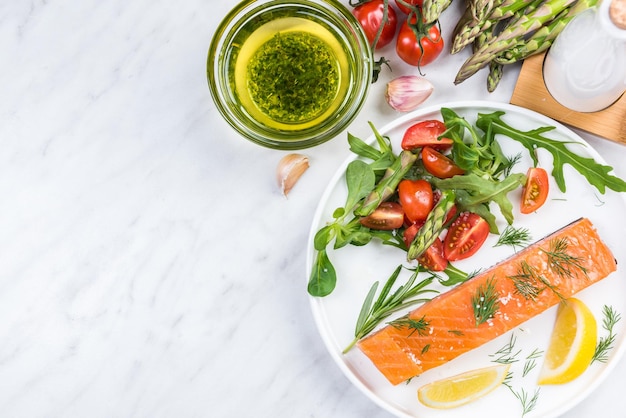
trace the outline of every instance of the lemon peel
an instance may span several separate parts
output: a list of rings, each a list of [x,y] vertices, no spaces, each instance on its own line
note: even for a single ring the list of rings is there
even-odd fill
[[[417,394],[421,403],[429,407],[439,409],[448,409],[457,407],[471,402],[488,394],[500,386],[506,377],[510,368],[510,364],[501,364],[474,370],[429,383],[419,388]]]
[[[588,307],[580,300],[576,298],[569,298],[562,302],[558,308],[556,320],[550,341],[538,379],[538,384],[542,385],[553,384],[561,384],[569,382],[581,375],[589,366],[593,357],[597,341],[597,325],[595,317]]]

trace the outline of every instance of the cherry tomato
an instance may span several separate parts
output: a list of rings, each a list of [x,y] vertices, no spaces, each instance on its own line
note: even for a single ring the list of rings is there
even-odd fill
[[[404,225],[404,214],[401,204],[394,202],[383,202],[368,216],[360,218],[359,222],[364,226],[371,229],[382,230],[391,230],[399,228]]]
[[[411,12],[411,9],[405,5],[405,3],[409,4],[413,6],[417,6],[420,10],[423,4],[423,0],[395,0],[395,2],[398,7],[403,13],[408,14]]]
[[[440,54],[444,47],[444,41],[436,24],[432,25],[421,35],[418,42],[412,27],[408,25],[408,19],[401,25],[396,42],[396,51],[398,56],[407,63],[414,66],[421,66],[426,65],[434,61]],[[417,21],[414,16],[412,22]]]
[[[384,0],[372,0],[360,4],[353,9],[353,14],[359,22],[363,29],[370,43],[373,44],[383,21],[384,11]],[[391,7],[387,7],[387,21],[384,25],[380,36],[374,48],[379,49],[387,45],[393,41],[396,32],[397,22],[397,16],[395,10]]]
[[[477,252],[489,235],[489,226],[486,220],[474,213],[468,212],[462,212],[450,226],[447,234],[444,240],[444,254],[446,259],[450,261],[462,260],[469,257]]]
[[[457,175],[464,174],[464,170],[457,166],[451,159],[430,147],[426,146],[422,150],[421,154],[424,167],[429,173],[439,178],[449,178]]]
[[[445,137],[439,138],[446,130],[446,128],[443,122],[436,120],[424,120],[413,125],[406,130],[402,139],[401,146],[403,150],[413,150],[427,146],[439,151],[444,151],[452,147],[453,143],[453,140]]]
[[[407,218],[412,222],[424,221],[432,209],[434,204],[434,197],[432,188],[429,182],[423,179],[413,180],[405,179],[400,182],[398,186],[398,194],[400,203]]]
[[[530,167],[527,173],[527,181],[522,191],[521,206],[521,213],[526,214],[534,212],[545,203],[549,192],[549,183],[547,171],[540,167]]]
[[[417,259],[418,263],[427,269],[433,271],[444,271],[448,264],[444,254],[443,243],[439,237],[437,237],[434,243]],[[423,226],[423,222],[419,222],[412,225],[404,231],[403,239],[407,247],[409,247],[419,229]]]

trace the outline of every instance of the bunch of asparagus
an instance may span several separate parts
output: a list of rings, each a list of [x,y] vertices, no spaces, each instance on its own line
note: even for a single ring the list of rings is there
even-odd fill
[[[489,74],[487,80],[487,87],[490,92],[494,91],[502,76],[504,65],[518,62],[532,55],[546,51],[568,22],[579,13],[596,5],[598,0],[466,0],[466,10],[456,26],[450,53],[457,53],[470,44],[474,51],[461,67],[455,79],[455,84],[461,83],[484,67],[489,66]],[[430,19],[439,17],[438,12],[448,6],[451,0],[424,0],[424,10],[431,10]],[[433,3],[443,3],[439,8],[432,7]]]

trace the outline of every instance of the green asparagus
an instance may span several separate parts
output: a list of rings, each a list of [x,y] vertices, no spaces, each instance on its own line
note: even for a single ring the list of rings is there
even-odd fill
[[[486,43],[464,63],[457,74],[454,83],[458,84],[464,81],[482,68],[488,65],[496,56],[510,48],[522,42],[527,37],[542,27],[546,22],[550,21],[562,11],[577,0],[547,0],[529,14],[520,16],[514,23],[506,26],[497,36]]]

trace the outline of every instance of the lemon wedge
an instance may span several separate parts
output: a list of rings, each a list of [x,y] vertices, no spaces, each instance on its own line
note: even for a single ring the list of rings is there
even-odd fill
[[[444,379],[438,380],[420,387],[417,392],[419,401],[426,406],[438,409],[448,409],[457,407],[468,403],[488,394],[500,386],[506,377],[511,364],[500,364],[493,366],[487,367],[470,371]]]
[[[581,301],[575,298],[569,298],[561,303],[558,309],[556,321],[538,380],[539,385],[567,383],[571,381],[583,373],[590,364],[595,351],[597,340],[597,327],[596,320],[589,308]]]

